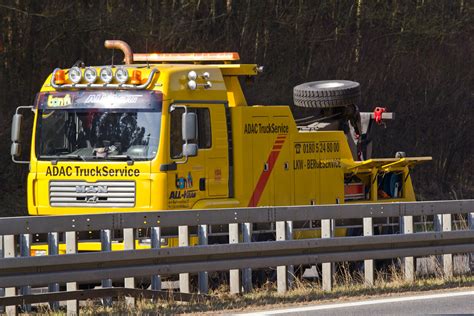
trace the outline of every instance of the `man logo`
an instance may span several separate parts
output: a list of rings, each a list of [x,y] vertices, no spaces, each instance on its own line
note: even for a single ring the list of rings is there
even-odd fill
[[[106,185],[79,185],[77,186],[76,187],[76,193],[107,193],[108,191],[108,189]]]

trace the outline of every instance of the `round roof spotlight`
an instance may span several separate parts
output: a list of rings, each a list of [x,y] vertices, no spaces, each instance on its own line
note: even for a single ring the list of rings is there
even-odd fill
[[[191,81],[195,81],[197,78],[197,73],[195,71],[192,71],[188,72],[188,79]]]
[[[68,75],[70,81],[76,84],[80,82],[82,78],[82,73],[80,68],[78,67],[73,67],[69,70]]]
[[[209,72],[205,72],[202,74],[202,78],[206,80],[207,80],[211,77],[210,76]]]
[[[197,86],[197,84],[195,80],[192,80],[188,81],[187,85],[190,90],[196,90]]]
[[[96,69],[92,67],[88,67],[84,72],[84,77],[87,82],[91,84],[95,82],[97,79],[97,73]]]
[[[204,88],[207,89],[213,88],[212,87],[212,83],[209,81],[208,81],[204,84]]]
[[[121,67],[117,69],[115,73],[115,77],[117,81],[123,84],[124,83],[128,81],[129,76],[128,72],[125,68]]]
[[[100,71],[100,79],[105,83],[110,83],[113,79],[113,75],[112,68],[110,67],[103,67]]]

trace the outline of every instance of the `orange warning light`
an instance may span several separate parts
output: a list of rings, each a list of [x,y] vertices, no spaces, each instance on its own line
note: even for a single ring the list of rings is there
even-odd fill
[[[65,83],[65,74],[64,70],[60,69],[56,71],[54,81],[55,79],[55,83],[61,85]]]
[[[140,84],[141,82],[141,71],[139,70],[133,70],[132,74],[131,83],[132,84]]]

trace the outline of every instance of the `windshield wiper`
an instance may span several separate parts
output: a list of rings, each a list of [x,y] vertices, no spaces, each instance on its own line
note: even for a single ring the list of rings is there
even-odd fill
[[[133,165],[135,161],[135,159],[131,156],[126,154],[124,155],[114,155],[108,156],[105,158],[112,160],[126,160],[128,164],[129,165]]]
[[[58,160],[75,160],[86,161],[85,157],[75,154],[69,154],[67,155],[44,155],[40,156],[40,159],[51,159],[51,161],[53,165],[57,163]]]
[[[105,157],[99,156],[85,156],[83,157],[85,161],[92,160],[109,160],[128,161],[126,162],[130,165],[133,165],[136,160],[136,159],[129,155],[112,155],[108,156],[103,156]]]

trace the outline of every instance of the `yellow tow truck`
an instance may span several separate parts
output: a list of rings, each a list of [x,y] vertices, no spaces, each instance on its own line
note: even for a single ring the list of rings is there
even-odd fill
[[[416,163],[432,159],[428,157],[406,157],[402,152],[393,158],[372,159],[370,135],[373,125],[393,115],[378,108],[374,113],[360,113],[357,107],[360,96],[360,86],[357,82],[338,80],[310,82],[294,87],[294,102],[297,107],[307,107],[311,115],[296,120],[289,106],[265,105],[248,105],[238,77],[257,76],[263,69],[255,64],[238,64],[238,53],[169,53],[133,54],[129,46],[121,41],[106,41],[105,47],[124,51],[124,65],[86,66],[80,62],[68,69],[56,69],[45,81],[32,106],[34,120],[29,161],[19,161],[21,149],[20,136],[23,107],[18,108],[13,120],[11,153],[13,161],[29,163],[28,190],[28,213],[37,216],[115,212],[244,207],[409,201],[416,200],[409,171]],[[295,223],[294,238],[317,237],[321,233],[316,223]],[[100,243],[79,243],[79,251],[100,250]],[[171,237],[163,240],[164,246],[173,246],[177,241]],[[347,228],[339,227],[336,234],[348,234]],[[210,237],[220,232],[211,228]],[[121,249],[121,243],[115,243],[112,248]],[[45,248],[33,247],[39,254]],[[196,237],[191,237],[191,245],[196,243]],[[264,227],[262,231],[271,231],[271,227]]]

